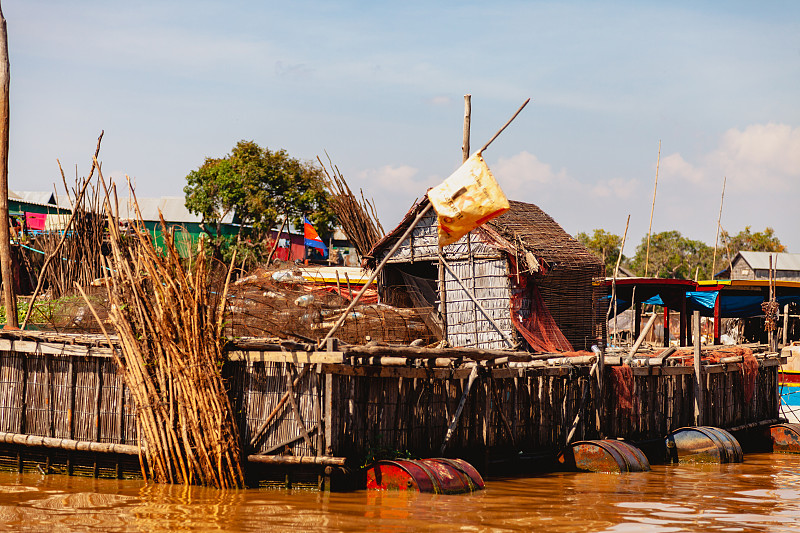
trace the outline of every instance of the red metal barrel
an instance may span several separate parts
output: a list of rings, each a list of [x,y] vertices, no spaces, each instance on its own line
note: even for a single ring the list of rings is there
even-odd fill
[[[741,446],[733,435],[727,431],[719,428],[702,426],[698,427],[686,427],[675,430],[666,438],[667,454],[667,460],[673,462],[701,462],[724,463],[735,463],[742,462],[744,457]]]
[[[796,423],[784,423],[771,426],[768,431],[773,444],[773,451],[783,453],[800,453],[800,424]]]
[[[557,459],[568,468],[582,471],[595,472],[641,472],[650,470],[650,465],[645,455],[636,447],[624,441],[606,439],[608,440],[599,440],[579,441],[574,443]]]
[[[456,459],[432,458],[434,459],[410,460],[401,459],[395,460],[383,460],[375,463],[367,469],[367,489],[374,490],[415,490],[421,492],[427,492],[449,494],[465,493],[484,488],[484,483],[481,477],[473,467],[464,461]]]

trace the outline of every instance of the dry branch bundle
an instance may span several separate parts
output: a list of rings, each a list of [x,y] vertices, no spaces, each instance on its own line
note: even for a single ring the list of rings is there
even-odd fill
[[[139,223],[134,225],[132,234],[123,235],[107,201],[110,252],[106,273],[106,284],[110,303],[109,318],[119,337],[122,353],[117,359],[137,406],[137,424],[149,476],[159,482],[209,485],[222,488],[241,487],[243,482],[238,431],[221,372],[223,358],[223,310],[229,277],[221,294],[208,289],[211,276],[203,238],[199,241],[196,255],[186,262],[180,258],[172,235],[161,218],[161,230],[164,236],[164,248],[157,251],[150,235],[141,222],[141,215],[135,203]]]
[[[374,204],[366,200],[361,190],[361,201],[353,194],[338,168],[331,163],[330,173],[318,157],[319,162],[323,169],[325,176],[325,183],[331,194],[331,205],[343,229],[361,257],[365,256],[371,249],[383,236],[384,232],[377,215]]]

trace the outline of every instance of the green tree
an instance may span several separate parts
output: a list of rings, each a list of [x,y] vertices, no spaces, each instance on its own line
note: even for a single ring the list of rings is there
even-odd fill
[[[268,247],[267,238],[271,229],[277,225],[279,220],[286,220],[302,226],[302,216],[308,216],[321,236],[329,233],[335,220],[322,179],[322,170],[314,164],[291,157],[285,150],[272,151],[258,146],[255,142],[241,140],[224,158],[207,158],[202,166],[186,175],[187,184],[184,189],[187,209],[202,216],[204,230],[210,235],[215,255],[227,258],[235,245],[241,252],[255,259],[260,258]],[[221,230],[223,218],[232,213],[241,227],[240,233],[233,239],[224,237]]]
[[[697,275],[699,279],[707,279],[711,276],[713,253],[713,248],[702,242],[684,237],[676,230],[653,234],[651,238],[647,276],[651,277],[685,279],[692,279]],[[645,235],[630,264],[635,273],[641,276],[645,275],[645,265],[647,254],[647,237]]]
[[[621,237],[617,235],[598,228],[594,230],[591,236],[584,232],[578,233],[576,237],[581,244],[596,255],[601,258],[605,266],[606,275],[612,275],[616,266],[616,262],[620,255]],[[621,265],[627,260],[623,254]]]
[[[744,230],[735,235],[731,236],[727,231],[722,230],[720,234],[720,240],[718,247],[727,253],[728,249],[733,257],[737,252],[742,251],[783,252],[787,251],[786,246],[781,243],[779,239],[775,234],[775,230],[767,226],[763,232],[757,232],[753,233],[750,226],[746,226]]]

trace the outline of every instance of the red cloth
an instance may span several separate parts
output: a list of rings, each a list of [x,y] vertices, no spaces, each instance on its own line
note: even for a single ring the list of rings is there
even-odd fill
[[[27,228],[31,230],[43,231],[45,228],[46,214],[40,213],[34,213],[26,212],[25,215]]]
[[[535,284],[528,284],[529,277],[525,275],[519,275],[518,289],[512,290],[511,303],[511,317],[513,325],[525,339],[533,350],[541,352],[573,352],[573,347],[560,330],[546,306]],[[530,297],[531,305],[529,316],[524,319],[520,314],[524,301],[526,291]],[[513,270],[517,271],[515,262],[512,258],[510,262]],[[517,275],[513,275],[515,280]]]

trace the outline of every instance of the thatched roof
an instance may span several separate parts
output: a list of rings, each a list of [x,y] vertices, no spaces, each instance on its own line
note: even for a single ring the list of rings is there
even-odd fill
[[[551,217],[534,204],[511,200],[509,211],[486,223],[509,242],[529,252],[551,265],[558,265],[569,268],[592,267],[602,268],[601,260],[570,235]]]
[[[601,260],[571,236],[551,217],[534,204],[511,200],[510,210],[475,230],[486,237],[487,241],[509,252],[518,251],[531,253],[540,261],[547,263],[549,269],[555,267],[571,269],[587,269],[596,271],[598,276],[603,268]],[[399,224],[374,246],[369,255],[368,266],[373,267],[377,256],[395,242],[409,226],[416,216],[428,203],[427,196],[414,205]]]

